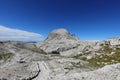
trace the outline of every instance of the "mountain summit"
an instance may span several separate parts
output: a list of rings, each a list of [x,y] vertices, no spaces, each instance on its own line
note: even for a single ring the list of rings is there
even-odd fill
[[[55,40],[68,39],[77,40],[77,38],[73,35],[69,33],[66,29],[62,28],[60,29],[53,30],[50,34],[49,33],[47,40],[46,38],[47,41],[51,40]]]
[[[78,44],[79,40],[73,35],[69,33],[66,29],[62,28],[60,29],[53,30],[52,32],[49,32],[51,33],[47,36],[49,37],[43,42],[42,42],[36,44],[38,48],[43,49],[41,50],[45,50],[45,52],[49,53],[53,53],[54,52],[59,53],[63,52],[67,50],[69,50],[78,46]]]

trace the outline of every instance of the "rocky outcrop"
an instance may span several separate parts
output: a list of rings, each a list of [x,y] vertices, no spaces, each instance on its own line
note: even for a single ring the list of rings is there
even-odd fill
[[[112,45],[120,45],[120,37],[115,37],[117,38],[112,38],[105,40],[107,41]]]
[[[53,31],[52,31],[49,35],[47,39],[43,42],[38,43],[36,44],[38,48],[43,50],[47,53],[51,53],[62,54],[60,53],[66,51],[77,48],[79,46],[79,42],[77,38],[69,33],[66,29],[58,29]]]

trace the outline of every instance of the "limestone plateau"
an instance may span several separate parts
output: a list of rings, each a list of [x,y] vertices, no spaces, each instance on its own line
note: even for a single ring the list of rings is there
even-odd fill
[[[113,38],[101,41],[87,41],[79,40],[75,35],[71,34],[65,29],[58,29],[53,31],[47,36],[49,37],[42,42],[35,43],[29,42],[9,41],[1,41],[0,44],[0,80],[120,80],[120,37]]]

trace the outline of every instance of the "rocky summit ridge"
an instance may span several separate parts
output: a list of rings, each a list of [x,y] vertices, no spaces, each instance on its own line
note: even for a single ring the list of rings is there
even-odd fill
[[[101,41],[87,41],[79,40],[75,35],[71,34],[65,29],[62,28],[60,29],[53,30],[43,42],[34,43],[30,43],[13,41],[1,41],[0,44],[0,80],[120,80],[120,38],[113,38]]]
[[[62,29],[58,29],[54,30],[49,34],[47,40],[46,38],[47,41],[54,40],[61,40],[68,39],[73,40],[77,40],[77,38],[73,35],[69,33],[66,29],[60,28]]]

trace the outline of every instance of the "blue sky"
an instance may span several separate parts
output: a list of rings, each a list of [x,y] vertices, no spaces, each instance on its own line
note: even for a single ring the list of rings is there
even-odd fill
[[[49,32],[53,30],[54,29],[62,28],[66,28],[71,33],[76,35],[79,39],[84,40],[104,40],[104,39],[113,37],[120,36],[120,0],[0,0],[0,25],[5,26],[6,26],[11,29],[17,29],[29,32],[31,32],[42,35],[45,39],[46,38]],[[32,39],[33,37],[29,38]],[[10,33],[5,33],[8,34]]]

